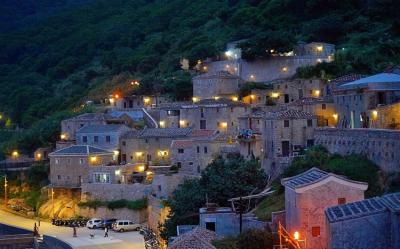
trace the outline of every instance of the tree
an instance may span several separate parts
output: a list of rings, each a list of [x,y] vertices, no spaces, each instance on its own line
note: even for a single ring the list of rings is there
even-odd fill
[[[175,190],[172,196],[167,202],[171,210],[167,220],[160,228],[162,237],[167,240],[170,237],[176,235],[176,226],[186,224],[199,224],[198,216],[199,208],[203,207],[206,201],[206,196],[208,197],[208,201],[216,203],[221,206],[225,206],[229,204],[227,199],[249,194],[257,188],[259,193],[265,186],[266,180],[265,172],[262,170],[259,162],[255,160],[246,161],[243,157],[234,157],[227,159],[223,159],[222,157],[218,157],[202,172],[201,179],[191,180],[186,181]]]

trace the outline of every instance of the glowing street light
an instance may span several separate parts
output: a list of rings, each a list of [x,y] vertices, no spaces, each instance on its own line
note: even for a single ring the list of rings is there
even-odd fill
[[[7,190],[8,184],[7,177],[5,174],[4,179],[4,201],[5,205],[7,205],[8,199]]]
[[[300,239],[300,235],[298,231],[295,231],[294,234],[294,238],[295,240],[299,240]]]
[[[16,150],[14,150],[11,155],[13,155],[11,156],[15,158],[19,157],[19,152]]]
[[[134,80],[136,81],[132,81],[131,84],[133,86],[139,86],[140,84],[138,80]]]

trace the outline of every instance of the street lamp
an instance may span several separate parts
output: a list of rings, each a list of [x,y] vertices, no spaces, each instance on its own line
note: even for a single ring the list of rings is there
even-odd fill
[[[54,215],[54,190],[55,189],[51,188],[51,192],[52,206],[52,214],[53,220],[55,216]]]
[[[4,200],[5,206],[7,206],[8,198],[7,194],[7,190],[8,184],[7,177],[5,174],[4,179]]]
[[[300,239],[300,233],[297,231],[295,231],[293,235],[294,240],[298,242],[303,242],[304,244],[304,249],[308,248],[307,247],[306,242],[306,238],[302,239]],[[299,246],[300,248],[300,245]]]

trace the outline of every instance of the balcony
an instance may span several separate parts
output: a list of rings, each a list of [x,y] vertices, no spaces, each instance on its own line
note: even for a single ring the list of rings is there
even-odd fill
[[[247,129],[245,129],[240,131],[238,137],[237,135],[237,139],[241,142],[252,142],[258,140],[262,139],[261,138],[260,134],[253,130]]]

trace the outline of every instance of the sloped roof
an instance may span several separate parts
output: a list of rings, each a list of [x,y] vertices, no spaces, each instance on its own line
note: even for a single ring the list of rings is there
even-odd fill
[[[143,130],[142,131],[139,135],[140,138],[161,137],[183,137],[190,136],[191,132],[192,132],[192,128],[147,128]]]
[[[313,105],[318,103],[322,103],[327,102],[320,98],[309,97],[305,97],[294,101],[288,104],[290,106],[298,106],[309,105]]]
[[[191,134],[191,137],[201,138],[205,137],[204,138],[215,136],[214,135],[219,132],[215,130],[211,130],[195,129],[197,130],[193,130]]]
[[[171,148],[179,149],[184,148],[189,148],[193,146],[193,141],[191,140],[173,140],[171,144]]]
[[[350,89],[368,87],[369,83],[370,84],[395,83],[398,89],[399,88],[400,90],[400,74],[394,73],[382,73],[378,74],[356,80],[342,85],[337,88],[342,89]]]
[[[113,154],[113,152],[97,147],[92,146],[88,145],[72,145],[74,146],[67,147],[56,151],[49,154],[49,156],[76,155],[84,155],[103,154]]]
[[[239,101],[234,101],[230,99],[222,98],[218,98],[220,99],[203,99],[195,103],[190,104],[181,106],[182,109],[196,108],[201,107],[209,108],[228,107],[245,107],[249,106],[249,105]]]
[[[230,72],[224,71],[211,71],[213,72],[209,72],[202,74],[198,75],[192,78],[195,80],[200,79],[220,78],[231,79],[237,79],[241,80],[241,78],[239,76],[228,73]]]
[[[118,124],[108,124],[104,125],[87,125],[81,128],[76,132],[79,133],[100,133],[117,132],[121,131],[125,129],[129,129],[126,125]]]
[[[361,217],[371,215],[382,212],[389,211],[396,213],[400,213],[400,192],[389,194],[379,197],[375,197],[370,199],[366,199],[361,201],[330,207],[326,209],[325,213],[329,221],[330,222],[334,222],[352,219]]]
[[[99,120],[99,121],[111,119],[112,118],[110,115],[103,113],[85,113],[80,115],[64,120],[65,121],[77,121],[94,120]]]
[[[142,131],[134,130],[130,130],[126,132],[120,137],[126,139],[132,138],[136,138],[139,137],[139,136],[141,132]]]
[[[348,75],[344,75],[331,80],[330,82],[331,84],[335,84],[339,85],[350,82],[358,80],[364,77],[363,75],[359,74],[346,74]]]
[[[368,185],[367,183],[355,181],[346,178],[346,177],[326,172],[322,170],[315,167],[312,168],[298,175],[291,177],[282,179],[281,184],[286,187],[288,187],[295,190],[320,182],[330,177],[334,177],[337,179],[339,179],[352,184],[357,184],[352,186],[359,186],[366,189]]]
[[[375,198],[367,199],[361,201],[330,207],[326,209],[325,213],[327,217],[330,222],[334,222],[344,220],[370,215],[382,212],[388,209],[382,201],[382,198],[376,197]]]
[[[398,193],[388,194],[383,196],[382,199],[383,202],[391,211],[396,212],[400,212],[400,192],[396,192]]]
[[[266,119],[309,119],[316,118],[316,116],[310,113],[299,110],[295,110],[290,109],[286,110],[273,112],[270,112],[266,114]]]
[[[216,237],[216,236],[215,232],[199,227],[197,227],[192,230],[179,236],[172,242],[168,245],[168,249],[216,249],[211,243]]]

